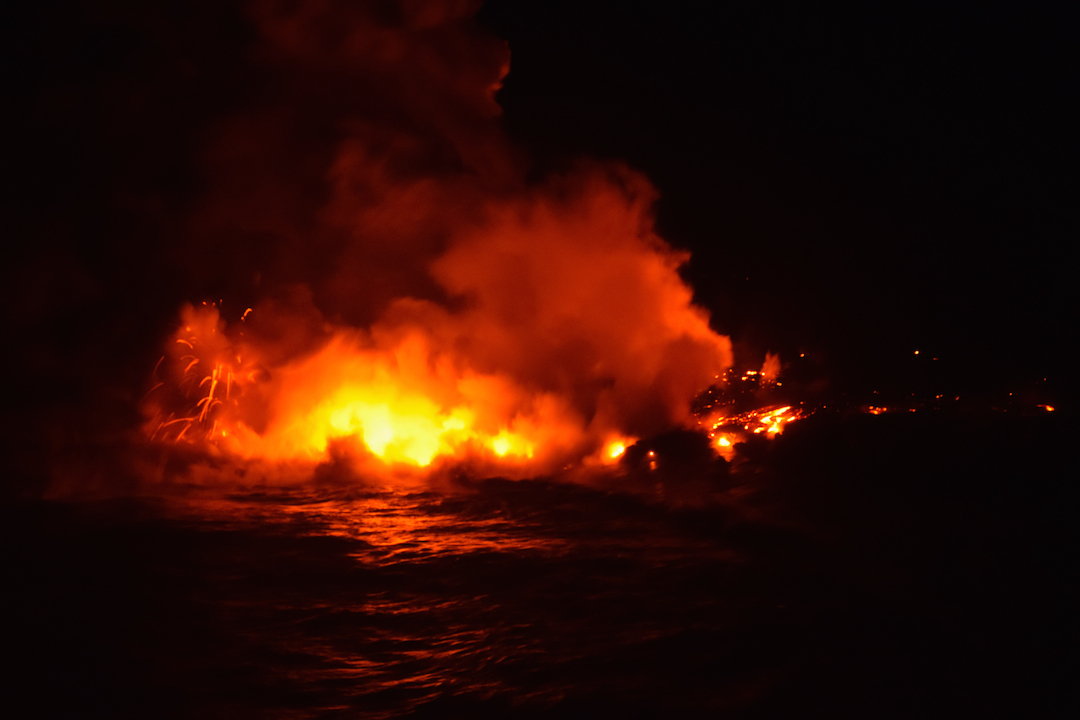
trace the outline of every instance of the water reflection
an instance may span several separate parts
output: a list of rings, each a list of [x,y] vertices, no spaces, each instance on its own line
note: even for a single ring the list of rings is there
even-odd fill
[[[831,717],[915,717],[937,707],[941,716],[996,715],[1016,691],[1018,717],[1053,666],[1036,664],[1030,621],[1061,596],[1066,564],[1038,532],[1065,526],[1034,511],[1055,496],[1043,484],[1017,496],[1018,478],[1056,478],[1050,462],[1067,443],[1063,433],[1015,422],[967,427],[913,414],[889,425],[861,414],[850,420],[817,416],[773,445],[775,453],[748,464],[730,493],[740,501],[704,506],[662,502],[648,485],[612,493],[554,481],[465,481],[453,492],[312,482],[300,487],[225,488],[196,480],[154,498],[0,504],[0,574],[10,621],[4,640],[16,667],[8,686],[23,691],[42,717],[177,718],[394,718],[793,717],[807,710]],[[731,479],[686,474],[680,478],[689,490]],[[1061,628],[1051,612],[1047,638]]]
[[[357,493],[328,492],[301,488],[184,500],[176,509],[189,518],[238,529],[251,526],[276,527],[299,535],[336,537],[357,541],[360,548],[353,553],[357,560],[374,565],[384,565],[479,552],[556,552],[567,547],[565,539],[543,535],[538,518],[512,517],[505,511],[488,511],[481,514],[464,514],[459,511],[462,505],[432,492],[412,492],[393,487],[384,487]]]
[[[208,555],[191,558],[207,581],[197,601],[217,628],[231,637],[226,666],[253,665],[260,682],[304,696],[303,707],[289,717],[329,717],[362,709],[365,717],[395,717],[448,702],[479,708],[512,701],[535,709],[565,705],[567,698],[599,694],[622,702],[656,695],[657,682],[672,684],[701,704],[702,679],[680,673],[724,648],[713,644],[729,617],[720,607],[731,599],[715,592],[739,557],[706,535],[688,533],[671,524],[661,510],[579,488],[528,482],[487,486],[480,491],[450,495],[385,488],[356,491],[292,489],[185,498],[168,504],[171,521],[212,540]],[[725,694],[709,683],[707,694]]]

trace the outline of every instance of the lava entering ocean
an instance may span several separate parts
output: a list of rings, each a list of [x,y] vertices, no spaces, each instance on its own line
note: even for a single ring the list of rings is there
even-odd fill
[[[276,462],[320,462],[343,455],[376,472],[428,473],[451,464],[516,478],[548,473],[571,465],[615,463],[634,442],[677,428],[702,427],[722,455],[739,439],[732,426],[773,435],[798,414],[777,406],[750,416],[696,418],[691,403],[733,366],[731,342],[715,331],[678,271],[690,256],[669,246],[653,229],[654,189],[643,176],[617,163],[585,163],[542,181],[528,181],[520,155],[502,136],[494,94],[508,71],[507,46],[479,31],[465,6],[434,2],[403,4],[399,17],[315,2],[294,11],[272,3],[253,3],[252,17],[260,35],[260,62],[280,80],[276,93],[220,125],[207,152],[209,192],[193,220],[186,262],[199,271],[233,272],[220,282],[226,302],[185,308],[143,404],[147,433],[154,441],[190,443],[211,453]],[[264,299],[229,323],[221,315],[238,297]],[[772,383],[779,373],[779,359],[770,355],[760,373]],[[219,249],[257,247],[249,256]]]
[[[596,183],[591,198],[569,204],[542,199],[524,215],[517,207],[501,211],[490,224],[458,243],[433,265],[433,272],[448,290],[465,299],[458,309],[409,297],[397,299],[379,321],[366,329],[322,323],[311,346],[286,354],[259,328],[264,310],[248,311],[229,328],[216,305],[188,306],[157,370],[157,383],[144,401],[151,438],[192,442],[233,455],[278,460],[324,460],[334,447],[348,447],[387,466],[422,468],[445,461],[470,463],[517,476],[548,472],[583,459],[612,463],[635,439],[690,423],[690,401],[731,365],[730,342],[710,329],[706,313],[691,303],[691,292],[676,273],[685,256],[668,248],[643,224],[642,205],[626,201],[615,188]]]
[[[461,342],[439,344],[434,328],[415,324],[392,328],[380,325],[367,330],[328,327],[320,344],[292,360],[270,368],[265,359],[273,355],[257,332],[247,332],[250,307],[231,329],[221,318],[217,304],[184,307],[182,322],[155,371],[157,381],[143,401],[148,420],[143,430],[155,441],[191,444],[201,449],[233,457],[264,460],[321,462],[343,452],[367,471],[425,472],[434,467],[467,465],[471,470],[520,477],[549,472],[569,464],[612,465],[640,438],[633,434],[633,415],[619,416],[619,389],[639,393],[668,369],[657,365],[643,383],[635,375],[621,375],[595,385],[597,393],[586,398],[598,411],[587,420],[572,396],[539,389],[505,372],[476,371],[469,356],[452,352]],[[651,431],[687,426],[708,436],[717,455],[731,461],[737,445],[755,434],[770,438],[810,411],[801,407],[764,405],[779,376],[779,357],[770,354],[762,371],[750,370],[738,377],[730,367],[690,404],[689,386],[677,387],[684,394],[671,396],[670,417]],[[703,341],[715,337],[715,361],[731,361],[724,337],[702,332]],[[657,353],[654,345],[645,343],[641,363]],[[446,329],[449,317],[439,308],[440,328]],[[687,305],[690,320],[706,320]]]

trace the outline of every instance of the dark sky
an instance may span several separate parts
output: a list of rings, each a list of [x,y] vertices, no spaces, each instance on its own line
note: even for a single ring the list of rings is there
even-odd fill
[[[951,4],[873,3],[847,9],[778,4],[488,0],[477,18],[511,46],[511,72],[499,94],[507,132],[530,153],[536,178],[580,156],[624,160],[650,177],[660,191],[659,226],[667,240],[694,253],[686,274],[719,330],[753,353],[806,350],[822,358],[822,371],[865,385],[888,381],[915,348],[941,356],[953,378],[989,388],[1065,372],[1064,350],[1074,314],[1064,245],[1074,243],[1077,190],[1069,101],[1075,93],[1075,66],[1065,14],[1020,4],[961,8]],[[207,186],[199,158],[212,122],[274,87],[248,60],[254,31],[233,4],[210,1],[38,0],[5,11],[2,231],[7,239],[3,267],[6,377],[23,379],[12,397],[15,407],[129,402],[180,302],[222,293],[221,281],[193,282],[177,255],[185,219]],[[110,391],[94,390],[102,374],[113,379]],[[18,412],[5,414],[5,424],[18,424]]]
[[[846,8],[774,3],[488,2],[480,17],[511,42],[514,70],[500,96],[511,132],[533,150],[542,165],[579,152],[626,159],[654,179],[662,194],[658,217],[666,237],[695,253],[688,275],[721,328],[741,338],[772,345],[824,345],[849,358],[846,371],[921,348],[951,358],[967,372],[1022,374],[1058,369],[1074,303],[1069,300],[1063,244],[1073,242],[1078,187],[1068,111],[1076,77],[1065,15],[1027,5],[872,3]]]

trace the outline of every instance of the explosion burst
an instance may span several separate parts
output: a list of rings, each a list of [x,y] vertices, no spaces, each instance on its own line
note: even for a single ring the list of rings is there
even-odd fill
[[[225,322],[218,305],[186,306],[143,405],[146,434],[155,441],[178,442],[239,458],[318,463],[343,453],[372,472],[430,473],[450,464],[511,477],[535,476],[576,465],[614,465],[636,441],[680,428],[700,428],[724,457],[747,433],[773,436],[802,412],[776,404],[706,417],[691,411],[695,400],[733,365],[731,341],[715,331],[679,272],[690,256],[666,243],[654,230],[655,189],[643,176],[618,163],[581,162],[558,175],[527,181],[527,162],[503,137],[495,94],[510,68],[506,44],[478,30],[470,8],[451,3],[405,3],[393,17],[341,4],[304,3],[296,9],[260,1],[249,10],[258,32],[259,61],[280,81],[277,92],[219,124],[206,152],[209,190],[194,217],[184,261],[251,306],[238,321]],[[771,353],[755,378],[775,385],[782,366]],[[250,248],[258,252],[220,258],[219,247]],[[356,98],[336,91],[341,87],[357,88]]]
[[[730,342],[709,327],[708,314],[691,303],[691,291],[677,274],[687,256],[668,247],[651,229],[651,188],[634,172],[611,168],[589,172],[515,199],[493,201],[484,221],[466,227],[430,270],[451,299],[442,303],[406,296],[394,300],[380,319],[366,328],[328,323],[317,310],[279,318],[273,306],[259,307],[231,330],[214,304],[187,308],[145,405],[150,437],[209,444],[232,455],[279,460],[324,460],[333,446],[347,444],[387,465],[425,468],[443,461],[466,462],[517,477],[546,472],[589,458],[613,463],[635,439],[690,423],[690,401],[731,364]],[[265,330],[264,314],[274,328],[293,322],[292,332],[317,339],[295,351]]]

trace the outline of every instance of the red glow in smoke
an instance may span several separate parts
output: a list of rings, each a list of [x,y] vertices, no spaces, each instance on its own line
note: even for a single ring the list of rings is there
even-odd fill
[[[242,325],[225,326],[212,306],[186,312],[146,406],[153,437],[197,441],[245,457],[322,460],[342,442],[383,463],[426,467],[442,460],[486,462],[512,474],[541,473],[690,422],[690,401],[731,365],[730,341],[712,330],[677,271],[689,256],[668,246],[653,230],[654,189],[643,176],[617,164],[587,164],[538,184],[525,184],[520,153],[510,147],[500,131],[494,93],[508,69],[508,50],[471,21],[472,2],[402,2],[386,15],[367,6],[311,0],[297,4],[254,2],[250,12],[262,36],[253,54],[275,80],[274,91],[220,124],[206,156],[211,188],[192,224],[193,243],[181,261],[262,299]]]

